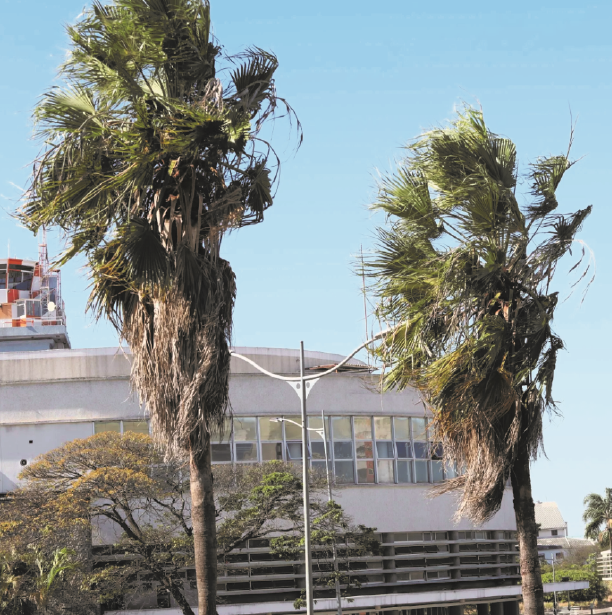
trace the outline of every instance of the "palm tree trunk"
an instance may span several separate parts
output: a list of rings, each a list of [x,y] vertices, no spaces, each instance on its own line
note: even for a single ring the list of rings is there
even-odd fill
[[[535,509],[531,490],[530,467],[530,460],[526,448],[522,447],[511,474],[511,481],[513,493],[520,554],[520,566],[522,581],[524,615],[544,615],[543,588],[537,545],[537,537],[538,533],[535,518]]]
[[[190,454],[190,464],[191,516],[194,540],[195,562],[197,585],[199,615],[216,615],[217,568],[216,510],[214,505],[210,439],[206,437],[204,443],[204,451],[198,455]]]

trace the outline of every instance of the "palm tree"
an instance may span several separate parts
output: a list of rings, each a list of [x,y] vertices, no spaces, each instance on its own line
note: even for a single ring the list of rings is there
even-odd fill
[[[602,546],[607,542],[612,555],[612,489],[606,487],[605,492],[605,497],[592,493],[586,496],[583,502],[585,509],[583,515],[583,519],[587,524],[585,528],[585,537],[599,541]]]
[[[567,154],[538,159],[526,169],[529,202],[520,206],[516,194],[518,167],[514,143],[489,132],[481,111],[466,107],[447,128],[437,128],[425,133],[407,148],[408,154],[395,175],[383,178],[374,208],[387,213],[388,225],[378,231],[379,245],[366,267],[373,278],[378,317],[393,328],[375,351],[387,367],[382,381],[385,388],[417,387],[434,415],[434,438],[444,442],[444,459],[464,471],[441,486],[440,491],[461,490],[459,515],[466,514],[477,523],[487,520],[499,509],[508,479],[512,483],[519,543],[525,614],[543,615],[543,593],[537,549],[537,532],[530,480],[530,461],[536,458],[542,443],[542,418],[545,410],[555,410],[552,389],[557,354],[564,344],[551,328],[558,293],[549,290],[559,259],[569,251],[590,207],[566,216],[557,213],[556,188],[571,164]]]
[[[279,111],[292,118],[292,109],[276,94],[274,76],[278,63],[274,55],[255,47],[228,58],[210,34],[210,10],[207,0],[117,0],[111,5],[94,4],[68,32],[72,44],[71,53],[59,71],[65,85],[48,90],[34,111],[38,134],[46,145],[35,166],[26,202],[17,215],[33,232],[44,226],[61,228],[70,245],[57,264],[83,253],[91,268],[92,288],[88,306],[97,317],[108,317],[132,350],[132,383],[151,414],[154,435],[171,449],[189,452],[192,508],[199,609],[202,615],[215,614],[217,553],[210,444],[210,433],[221,426],[227,410],[232,318],[236,289],[234,272],[219,251],[226,232],[263,221],[264,211],[271,206],[279,162],[260,132]]]

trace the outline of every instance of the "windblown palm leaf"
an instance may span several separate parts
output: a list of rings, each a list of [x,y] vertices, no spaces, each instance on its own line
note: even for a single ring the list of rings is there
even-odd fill
[[[583,519],[587,524],[585,528],[585,537],[599,541],[601,545],[610,548],[612,554],[612,489],[605,488],[605,498],[598,494],[592,493],[586,496],[584,499],[585,510],[583,515]]]
[[[224,56],[210,34],[210,13],[207,0],[117,0],[110,6],[96,1],[77,24],[68,28],[73,50],[60,72],[65,84],[46,93],[35,110],[39,136],[46,146],[35,167],[26,205],[19,210],[19,218],[35,232],[43,225],[60,227],[71,243],[59,262],[84,253],[91,267],[93,283],[88,307],[98,316],[108,316],[133,352],[132,381],[151,413],[154,435],[173,448],[189,451],[197,467],[206,468],[206,499],[212,507],[209,440],[211,431],[220,425],[228,407],[229,344],[236,284],[230,264],[219,256],[222,239],[227,232],[262,221],[266,209],[272,205],[278,162],[271,147],[258,136],[266,121],[276,116],[279,104],[290,117],[293,110],[276,94],[274,78],[278,63],[274,55],[254,47],[233,58]],[[204,479],[192,476],[193,484]]]
[[[518,168],[514,143],[489,131],[481,112],[467,107],[449,127],[425,132],[411,147],[396,174],[383,179],[374,208],[387,213],[389,225],[379,231],[379,247],[368,265],[378,299],[378,318],[395,327],[375,352],[388,368],[384,376],[384,387],[417,387],[434,414],[434,440],[443,440],[446,462],[464,469],[459,476],[444,483],[438,491],[462,490],[459,512],[478,522],[486,521],[499,509],[507,480],[512,480],[517,504],[518,490],[529,489],[529,461],[536,458],[542,442],[542,413],[555,408],[552,387],[557,354],[564,344],[551,328],[558,295],[549,289],[559,260],[575,246],[574,239],[591,207],[566,216],[557,213],[556,189],[565,172],[572,166],[567,154],[538,160],[526,170],[532,202],[520,207],[516,195]],[[533,518],[530,534],[536,529],[530,492],[531,511],[517,512],[517,524],[521,515]],[[535,546],[536,532],[528,541]]]

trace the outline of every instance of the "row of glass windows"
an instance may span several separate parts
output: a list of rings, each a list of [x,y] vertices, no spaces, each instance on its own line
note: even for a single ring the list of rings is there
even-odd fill
[[[439,482],[456,475],[452,468],[443,467],[441,445],[427,441],[427,419],[419,417],[395,417],[334,416],[326,418],[324,427],[322,417],[308,417],[309,436],[308,453],[313,469],[326,470],[326,460],[330,464],[337,483],[418,483]],[[282,460],[299,463],[302,458],[302,435],[298,417],[235,417],[213,439],[212,451],[214,463],[244,463],[274,460]]]
[[[149,434],[150,432],[149,422],[145,420],[143,421],[118,421],[106,421],[94,422],[93,427],[93,433],[96,434],[106,432],[113,432],[122,434],[128,432],[132,432],[145,434]]]

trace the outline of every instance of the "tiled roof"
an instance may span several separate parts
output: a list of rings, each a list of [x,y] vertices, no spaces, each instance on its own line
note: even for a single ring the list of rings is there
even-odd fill
[[[557,506],[556,502],[535,502],[535,513],[536,523],[540,525],[540,529],[544,529],[565,528],[566,524]]]

